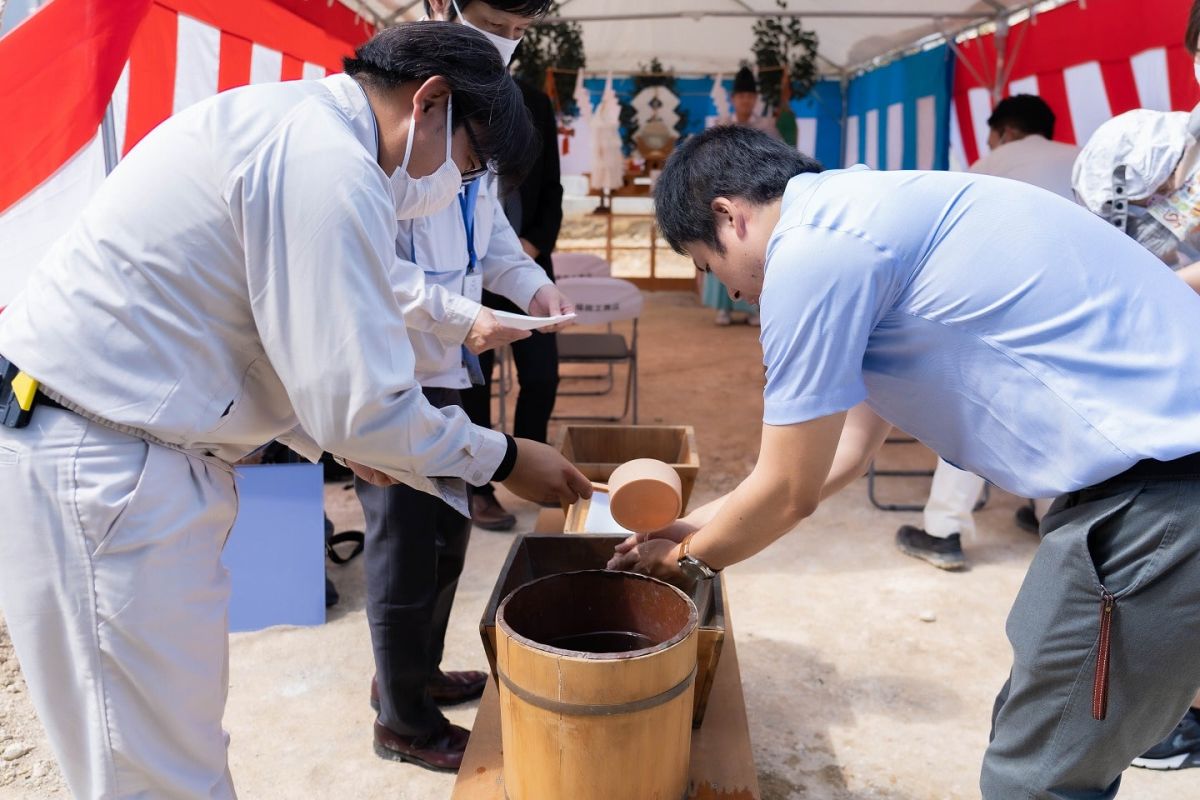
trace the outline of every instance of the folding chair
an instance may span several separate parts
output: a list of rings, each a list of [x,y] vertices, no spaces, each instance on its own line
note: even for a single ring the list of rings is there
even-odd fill
[[[611,277],[611,266],[605,259],[595,254],[579,252],[557,252],[552,255],[553,270],[555,280],[582,277],[592,278],[597,277]]]
[[[605,259],[592,253],[574,252],[552,254],[555,281],[570,278],[604,278],[611,277],[611,266]],[[576,375],[570,377],[577,381],[603,381],[603,388],[596,390],[562,390],[558,393],[562,396],[601,396],[611,391],[614,385],[614,366],[610,362],[602,374]],[[610,334],[612,330],[611,323],[607,328]]]
[[[624,408],[619,416],[563,416],[555,415],[554,419],[570,421],[594,420],[615,422],[624,419],[632,407],[632,423],[637,424],[638,408],[638,384],[637,361],[638,320],[643,307],[642,293],[629,281],[613,278],[596,277],[592,278],[566,278],[558,281],[558,287],[575,305],[578,325],[606,325],[605,332],[558,333],[559,364],[581,364],[613,366],[627,362],[629,370],[626,382]],[[612,323],[632,319],[632,335],[629,341],[621,334],[613,331]],[[608,388],[602,391],[559,391],[560,395],[581,395],[600,396],[610,393],[614,383],[610,373]],[[577,376],[563,376],[567,381]],[[578,376],[592,379],[598,376]]]
[[[502,432],[507,430],[507,396],[512,392],[514,371],[511,348],[508,344],[496,350],[495,357],[491,397],[498,398],[498,430]]]
[[[576,252],[562,252],[551,255],[555,279],[587,277],[611,277],[611,267],[605,259],[592,253]],[[498,399],[498,413],[499,430],[507,430],[507,399],[514,386],[512,352],[510,347],[506,346],[496,350],[496,368],[500,374],[494,382],[492,396]],[[609,364],[605,374],[598,375],[576,376],[580,379],[606,381],[606,387],[601,394],[605,394],[612,389],[614,378],[613,364]],[[579,394],[593,394],[593,392],[580,392]],[[565,392],[569,395],[575,392]]]
[[[924,511],[924,503],[919,504],[907,503],[886,503],[879,500],[876,493],[877,479],[881,477],[925,477],[932,478],[935,470],[878,469],[873,459],[868,468],[867,476],[868,482],[868,500],[877,508],[884,511]],[[974,508],[975,512],[982,509],[990,499],[990,484],[985,482],[983,490]],[[906,437],[890,437],[885,440],[885,444],[917,444],[916,438]]]

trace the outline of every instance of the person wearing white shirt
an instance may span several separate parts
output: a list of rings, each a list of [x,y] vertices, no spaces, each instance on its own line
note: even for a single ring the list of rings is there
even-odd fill
[[[1040,97],[1024,94],[1007,98],[998,103],[988,120],[990,152],[972,166],[969,172],[1017,180],[1047,190],[1073,202],[1072,172],[1080,148],[1053,140],[1056,118],[1050,106]],[[973,511],[986,482],[979,475],[957,468],[939,457],[924,512],[923,528],[905,524],[896,532],[896,545],[902,552],[948,570],[961,570],[968,564],[960,542],[963,536],[972,536],[975,530]],[[1049,507],[1050,499],[1038,499],[1033,506],[1021,506],[1014,517],[1019,526],[1036,534],[1040,519]]]
[[[471,519],[439,499],[403,485],[379,487],[357,478],[354,484],[366,518],[367,615],[371,628],[376,670],[371,699],[380,712],[373,728],[378,755],[437,769],[457,769],[469,732],[447,720],[437,705],[453,705],[478,698],[488,678],[484,672],[442,671],[440,663],[448,621],[471,534]],[[464,191],[453,204],[435,215],[399,222],[396,271],[423,276],[425,291],[414,299],[402,284],[397,294],[405,310],[416,360],[415,373],[427,398],[436,408],[462,407],[462,392],[482,378],[472,350],[470,332],[440,316],[430,297],[444,293],[447,304],[470,308],[463,317],[492,314],[480,305],[483,288],[509,298],[521,308],[544,317],[573,309],[538,265],[524,253],[500,206],[497,180],[485,177]],[[503,328],[510,340],[528,336],[527,332]]]
[[[443,671],[440,665],[448,622],[471,534],[471,517],[438,498],[403,485],[378,487],[360,478],[354,484],[365,515],[365,568],[367,583],[367,613],[376,665],[369,698],[379,714],[373,725],[374,751],[381,757],[450,772],[459,768],[470,731],[449,721],[438,707],[471,701],[482,694],[488,674],[476,671]],[[393,270],[397,298],[403,308],[415,357],[415,373],[429,402],[439,408],[462,408],[462,392],[482,380],[476,354],[482,350],[529,336],[528,332],[496,326],[495,315],[480,304],[484,289],[506,296],[524,311],[548,317],[573,308],[524,250],[501,209],[499,180],[490,174],[464,188],[451,204],[435,214],[399,221]],[[484,2],[462,4],[475,24],[504,57],[494,38],[502,34],[509,44],[549,6],[549,0],[534,0],[525,14],[504,11]],[[448,3],[435,16],[447,17]]]
[[[643,541],[631,536],[608,564],[669,580],[704,579],[761,551],[813,513],[823,499],[859,478],[894,424],[949,460],[1022,497],[1060,496],[1042,523],[1043,537],[1006,624],[1014,656],[1009,679],[997,698],[979,786],[984,800],[1114,797],[1129,762],[1177,725],[1200,685],[1200,508],[1200,299],[1143,247],[1077,204],[1017,181],[945,172],[874,171],[861,167],[822,173],[817,163],[758,132],[733,127],[708,130],[678,146],[656,184],[656,216],[663,238],[703,270],[714,270],[738,297],[761,301],[763,358],[767,369],[761,448],[753,472],[734,490]]]
[[[989,151],[970,168],[971,173],[1007,178],[1039,187],[1073,201],[1075,196],[1072,186],[1072,172],[1081,148],[1053,140],[1057,116],[1043,99],[1035,95],[1021,94],[1002,99],[996,106],[988,120],[989,132]]]
[[[205,100],[164,122],[129,152],[0,318],[0,355],[42,384],[41,400],[24,428],[0,427],[0,602],[34,703],[74,797],[233,798],[221,721],[227,686],[227,577],[219,556],[237,511],[232,462],[275,438],[313,459],[325,450],[345,459],[365,480],[405,483],[436,494],[466,513],[465,485],[507,475],[510,488],[534,499],[570,499],[590,492],[586,480],[553,449],[474,427],[459,410],[430,407],[414,378],[414,356],[391,281],[398,218],[433,213],[490,164],[503,173],[522,171],[532,134],[516,88],[485,37],[459,26],[430,23],[385,29],[345,61],[346,75],[241,88]]]

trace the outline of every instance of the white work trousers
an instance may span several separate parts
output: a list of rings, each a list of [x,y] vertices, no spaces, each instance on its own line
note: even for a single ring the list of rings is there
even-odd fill
[[[933,477],[929,496],[924,511],[924,530],[934,537],[944,538],[954,533],[960,533],[965,539],[975,535],[973,511],[985,483],[984,479],[972,473],[961,470],[939,458]]]
[[[36,408],[29,427],[0,430],[0,604],[33,701],[74,798],[235,798],[227,764],[227,737],[221,725],[228,680],[227,609],[230,583],[219,556],[238,509],[232,472],[226,465],[126,435],[68,412],[44,407]]]
[[[961,533],[964,538],[974,537],[975,529],[973,511],[985,484],[984,479],[972,473],[964,471],[939,458],[932,481],[930,493],[924,509],[924,530],[934,537],[945,538],[954,533]],[[1034,500],[1035,515],[1039,521],[1044,517],[1054,498]]]

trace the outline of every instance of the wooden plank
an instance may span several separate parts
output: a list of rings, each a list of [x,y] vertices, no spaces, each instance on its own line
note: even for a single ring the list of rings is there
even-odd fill
[[[727,603],[725,610],[725,636],[703,724],[700,729],[693,732],[690,799],[720,798],[724,800],[760,800],[761,793],[752,749],[733,624]]]
[[[490,677],[478,707],[470,738],[452,795],[457,800],[504,800],[502,768],[501,729],[498,689],[494,680]]]
[[[564,523],[561,531],[568,534],[575,533],[582,533],[586,532],[586,523],[590,509],[590,498],[580,498],[577,502],[569,506],[564,517]]]
[[[704,723],[692,736],[689,797],[693,800],[760,800],[761,794],[752,751],[732,622],[726,608],[726,636]],[[453,800],[505,800],[503,788],[499,698],[495,683],[490,680],[479,705],[470,740],[452,795]]]

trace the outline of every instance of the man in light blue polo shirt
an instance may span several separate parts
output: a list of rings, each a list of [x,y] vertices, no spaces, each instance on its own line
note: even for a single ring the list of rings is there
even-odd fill
[[[1062,495],[1043,522],[1044,538],[1008,620],[1015,665],[997,703],[980,785],[987,800],[1113,797],[1129,762],[1173,728],[1200,686],[1200,466],[1200,300],[1151,254],[1077,205],[1034,187],[985,176],[855,169],[823,173],[815,162],[755,131],[720,127],[688,140],[673,154],[656,187],[659,226],[670,244],[719,276],[733,294],[761,305],[767,382],[761,452],[755,470],[735,490],[648,541],[623,543],[611,564],[671,579],[720,569],[755,554],[813,512],[821,499],[858,478],[894,423],[951,462],[1021,496]]]

